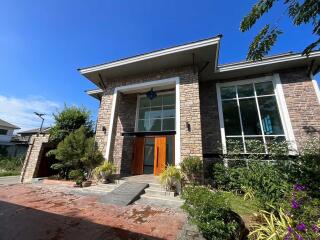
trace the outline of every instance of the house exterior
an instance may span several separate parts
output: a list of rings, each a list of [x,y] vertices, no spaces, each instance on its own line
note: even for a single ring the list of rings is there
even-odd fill
[[[12,141],[14,130],[20,129],[20,128],[12,124],[1,119],[0,120],[0,148],[5,149],[6,154],[10,156],[15,156],[16,152],[15,151],[15,145]]]
[[[219,47],[221,36],[215,37],[99,65],[78,69],[81,74],[96,85],[98,89],[87,91],[89,95],[99,100],[100,104],[96,130],[96,140],[106,159],[115,163],[121,175],[142,174],[160,174],[167,164],[179,165],[186,156],[198,156],[206,162],[213,160],[217,155],[228,151],[230,141],[237,140],[245,154],[250,152],[248,142],[253,139],[261,142],[265,153],[268,153],[268,143],[277,140],[286,140],[293,149],[299,150],[303,141],[311,136],[320,137],[320,98],[318,85],[313,77],[320,68],[320,52],[312,52],[309,57],[290,53],[267,57],[257,62],[246,61],[222,65],[218,65]]]

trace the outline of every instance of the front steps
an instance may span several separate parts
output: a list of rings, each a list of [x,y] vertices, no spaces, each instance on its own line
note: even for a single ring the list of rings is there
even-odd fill
[[[179,196],[175,196],[174,192],[168,191],[165,190],[160,184],[156,183],[149,183],[149,187],[145,189],[145,193],[141,195],[139,200],[135,202],[137,203],[135,204],[144,204],[155,205],[163,207],[172,208],[176,208],[176,209],[180,208],[183,203],[183,201]]]
[[[111,183],[107,184],[99,183],[100,184],[88,187],[83,188],[79,188],[82,192],[91,193],[103,194],[108,193],[112,191],[117,188],[117,187],[121,185],[116,183]]]

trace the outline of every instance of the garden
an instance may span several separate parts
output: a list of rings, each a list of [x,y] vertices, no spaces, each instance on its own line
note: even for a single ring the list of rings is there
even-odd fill
[[[299,240],[308,239],[320,239],[320,138],[311,138],[304,143],[300,152],[294,155],[290,154],[289,144],[279,141],[269,144],[268,155],[259,154],[260,143],[256,141],[250,142],[252,154],[243,154],[238,150],[236,141],[228,144],[233,146],[228,154],[224,155],[212,165],[207,173],[203,174],[203,164],[199,157],[188,157],[183,160],[179,169],[170,165],[160,177],[161,182],[170,190],[179,189],[178,185],[182,185],[182,198],[186,201],[182,207],[188,215],[191,222],[196,225],[206,239],[257,239],[284,240],[295,239]]]

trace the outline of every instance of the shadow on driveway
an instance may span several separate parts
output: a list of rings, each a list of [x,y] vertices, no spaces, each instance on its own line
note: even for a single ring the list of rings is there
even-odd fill
[[[98,224],[88,220],[89,219],[60,215],[39,210],[32,208],[6,202],[0,200],[0,240],[7,240],[15,239],[20,240],[34,240],[38,239],[45,240],[58,240],[63,239],[82,240],[98,240],[102,239],[106,240],[129,239],[151,239],[155,240],[160,238],[154,237],[139,233],[132,232],[124,229]]]

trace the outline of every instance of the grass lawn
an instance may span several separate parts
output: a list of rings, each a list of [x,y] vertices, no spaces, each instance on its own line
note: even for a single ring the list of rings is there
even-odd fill
[[[261,210],[261,206],[260,202],[255,199],[246,199],[245,201],[242,195],[237,195],[231,192],[225,192],[225,196],[227,196],[227,200],[229,203],[232,210],[241,216],[245,223],[247,227],[252,225],[252,224],[257,222],[257,218],[259,210],[260,208]]]
[[[22,159],[24,158],[15,158],[1,157],[0,160],[0,177],[9,176],[20,175],[21,170],[22,166]]]

